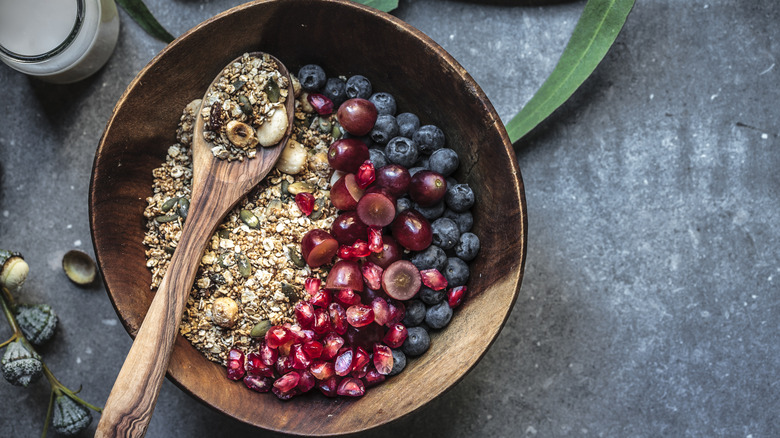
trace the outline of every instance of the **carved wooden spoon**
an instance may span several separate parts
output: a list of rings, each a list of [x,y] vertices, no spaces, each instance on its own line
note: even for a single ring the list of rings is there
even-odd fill
[[[286,101],[287,129],[283,137],[275,146],[267,147],[257,146],[257,156],[241,161],[229,161],[215,157],[211,149],[213,145],[203,138],[205,121],[198,110],[192,139],[193,179],[189,213],[183,228],[180,240],[146,315],[109,396],[96,432],[96,437],[142,437],[146,432],[169,361],[183,313],[205,246],[224,217],[238,202],[272,170],[292,132],[295,100],[289,73],[282,63],[271,57],[276,62],[278,70],[288,80],[288,95]],[[204,96],[202,105],[207,105],[206,97],[219,79],[221,71]],[[267,55],[254,51],[250,56],[261,58]],[[241,56],[227,65],[242,61]]]

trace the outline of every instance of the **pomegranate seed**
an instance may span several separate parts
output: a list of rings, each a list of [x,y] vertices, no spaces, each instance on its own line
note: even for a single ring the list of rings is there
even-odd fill
[[[282,375],[294,370],[292,366],[293,360],[291,356],[280,356],[277,360],[275,367],[277,374]]]
[[[294,339],[289,330],[284,327],[280,326],[272,326],[268,331],[265,336],[266,344],[271,348],[277,348]]]
[[[407,337],[408,331],[406,327],[402,323],[392,324],[383,339],[383,342],[392,348],[399,348],[403,343]]]
[[[331,294],[329,290],[325,289],[318,289],[315,293],[311,294],[311,298],[310,301],[314,306],[323,308],[328,306],[331,301]]]
[[[353,370],[350,374],[351,377],[355,377],[356,378],[361,379],[366,376],[369,370],[373,368],[373,367],[370,362],[370,361],[365,364],[359,369]]]
[[[336,376],[332,376],[328,378],[317,382],[317,388],[327,397],[337,397],[337,389],[339,385],[339,380]]]
[[[280,400],[285,400],[283,401],[289,400],[296,396],[300,394],[300,392],[297,388],[293,388],[293,389],[287,392],[283,392],[278,389],[279,388],[273,387],[272,386],[271,391],[272,393],[277,396]]]
[[[313,328],[314,332],[319,335],[322,335],[326,333],[331,330],[329,317],[328,313],[325,309],[319,308],[315,310],[315,322]]]
[[[355,371],[361,370],[364,367],[370,362],[370,357],[367,351],[359,346],[355,348],[355,352],[353,362],[352,370]]]
[[[371,307],[361,304],[355,304],[346,309],[346,316],[347,322],[354,327],[362,327],[368,325],[375,320],[374,313]]]
[[[334,302],[328,306],[328,310],[330,317],[331,326],[333,330],[340,335],[345,334],[347,329],[347,324],[346,313],[343,307],[338,303]]]
[[[385,375],[380,374],[376,369],[370,369],[363,378],[365,382],[366,387],[371,387],[376,385],[382,382],[386,379]]]
[[[324,348],[320,358],[327,360],[333,359],[338,353],[341,348],[345,342],[342,337],[335,333],[328,333],[323,340],[323,344]]]
[[[266,365],[260,355],[256,353],[249,353],[246,357],[246,361],[245,368],[248,374],[250,375],[266,377],[273,377],[273,370],[270,365]]]
[[[227,363],[227,377],[232,380],[242,380],[246,372],[245,369],[245,358],[243,353],[239,350],[235,349],[231,349],[228,356]]]
[[[315,203],[315,198],[313,194],[305,192],[302,192],[295,195],[295,200],[296,204],[302,213],[307,216],[311,215],[313,211]]]
[[[311,363],[311,359],[307,356],[303,350],[302,344],[294,344],[291,349],[290,356],[293,358],[292,365],[293,368],[299,370],[303,370],[307,368]]]
[[[369,185],[375,181],[375,169],[373,164],[371,161],[367,160],[360,166],[355,176],[356,182],[359,187],[363,189],[367,188]]]
[[[321,360],[316,360],[311,363],[309,368],[309,372],[318,380],[325,380],[335,375],[334,363],[329,361]]]
[[[321,94],[317,93],[308,93],[307,100],[312,106],[319,115],[328,115],[332,113],[334,108],[333,102],[327,97]]]
[[[379,266],[369,261],[365,261],[362,266],[361,269],[363,276],[364,281],[369,289],[377,290],[381,289],[381,280],[383,272],[383,269]]]
[[[257,392],[265,393],[270,391],[273,385],[273,377],[254,375],[249,374],[244,377],[243,381],[246,387]]]
[[[345,376],[351,372],[354,356],[354,352],[352,348],[346,348],[337,355],[335,359],[334,366],[335,371],[337,375],[341,376]]]
[[[302,327],[308,329],[312,328],[314,324],[314,307],[310,302],[302,300],[295,304],[295,316],[298,323]]]
[[[374,253],[379,253],[383,252],[384,244],[383,242],[382,229],[378,227],[369,227],[368,232],[369,249]]]
[[[277,388],[280,392],[287,392],[291,390],[297,386],[300,380],[300,374],[296,371],[290,371],[282,376],[274,382],[273,386]]]
[[[458,286],[452,288],[448,291],[447,300],[448,304],[450,308],[454,308],[460,305],[464,298],[467,291],[467,286]]]
[[[360,296],[353,291],[352,289],[348,289],[344,288],[339,290],[337,297],[338,301],[346,307],[354,305],[360,302]]]
[[[389,307],[389,317],[386,324],[394,324],[400,322],[404,319],[405,315],[405,307],[403,303],[392,298],[388,298],[387,302]]]
[[[371,302],[371,306],[374,312],[374,318],[378,325],[383,326],[387,324],[391,316],[390,312],[390,308],[387,302],[383,297],[377,297]]]
[[[342,380],[338,387],[336,394],[343,396],[352,396],[356,397],[361,396],[365,394],[365,387],[362,381],[360,379],[349,377]]]
[[[305,329],[301,328],[298,324],[293,324],[289,329],[294,339],[294,343],[302,344],[312,340],[316,337],[316,333],[310,329]]]
[[[307,293],[312,297],[316,292],[320,290],[322,282],[320,278],[310,277],[305,280],[305,289]]]
[[[259,350],[258,355],[262,363],[268,367],[272,367],[276,364],[278,357],[278,351],[275,349],[269,347],[266,342],[263,341],[260,346]]]
[[[354,254],[354,250],[351,246],[345,245],[339,246],[339,248],[337,253],[338,257],[344,260],[356,260],[359,258]]]
[[[309,340],[311,341],[305,342],[302,346],[302,348],[307,357],[312,358],[310,359],[315,359],[319,358],[322,354],[324,348],[322,343],[318,341],[314,340]]]
[[[293,338],[291,340],[284,344],[278,347],[278,351],[281,357],[282,356],[289,356],[292,347],[295,343],[296,342]]]
[[[314,376],[308,371],[303,370],[300,374],[300,379],[298,383],[297,388],[299,390],[303,393],[307,392],[314,388],[317,382]]]
[[[389,374],[393,367],[393,358],[391,350],[388,346],[380,344],[375,344],[373,351],[373,363],[378,373],[385,375]]]
[[[366,242],[359,239],[352,244],[352,254],[358,258],[365,257],[369,256],[371,254],[371,250],[369,248],[369,244]]]
[[[445,277],[436,269],[428,269],[420,271],[421,279],[423,284],[432,289],[437,291],[447,288],[447,281]]]

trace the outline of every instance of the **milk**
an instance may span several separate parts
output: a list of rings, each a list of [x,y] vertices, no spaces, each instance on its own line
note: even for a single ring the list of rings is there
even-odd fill
[[[114,0],[0,0],[0,59],[14,69],[50,82],[67,83],[78,81],[92,74],[105,64],[113,51],[118,37],[119,19]]]

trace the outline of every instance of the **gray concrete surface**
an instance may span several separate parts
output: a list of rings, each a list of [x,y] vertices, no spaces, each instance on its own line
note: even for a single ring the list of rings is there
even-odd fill
[[[529,216],[528,263],[518,301],[502,334],[478,366],[456,387],[415,414],[373,432],[370,436],[523,437],[780,437],[780,345],[778,341],[780,262],[780,90],[780,5],[776,1],[700,0],[674,2],[646,0],[638,2],[612,52],[574,97],[519,145],[517,154],[525,182]],[[0,66],[0,176],[0,247],[22,250],[33,269],[24,292],[29,301],[48,301],[62,317],[56,339],[41,350],[56,375],[71,388],[83,385],[83,397],[101,405],[131,343],[101,286],[81,290],[67,282],[59,268],[61,254],[75,246],[92,253],[87,216],[88,181],[95,148],[111,109],[133,76],[162,48],[122,13],[122,29],[116,54],[97,76],[73,86],[49,86]],[[476,78],[506,122],[527,101],[554,67],[585,3],[542,6],[511,6],[436,0],[403,0],[395,14],[425,32],[447,50]],[[272,436],[212,412],[166,381],[148,433],[149,437]],[[32,437],[40,435],[49,388],[42,382],[26,389],[0,383],[0,437]],[[147,0],[150,8],[175,35],[238,2],[223,0],[203,2]],[[0,324],[0,339],[11,333],[5,324]]]

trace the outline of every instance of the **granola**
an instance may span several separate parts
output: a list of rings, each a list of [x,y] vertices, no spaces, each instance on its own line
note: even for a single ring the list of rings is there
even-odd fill
[[[290,166],[290,159],[283,167],[284,173],[278,167],[228,214],[208,243],[202,258],[180,327],[181,334],[209,359],[224,365],[231,347],[248,351],[259,344],[250,334],[256,325],[292,323],[295,302],[309,298],[304,289],[305,279],[309,277],[325,278],[328,266],[312,269],[302,261],[299,251],[302,236],[312,228],[329,229],[335,217],[336,210],[331,204],[329,195],[331,171],[327,163],[327,148],[339,132],[334,116],[326,117],[306,112],[310,107],[303,105],[300,96],[296,101],[296,120],[288,147],[297,152],[306,151],[303,166]],[[159,286],[181,235],[181,228],[186,216],[192,181],[191,145],[195,118],[201,102],[196,99],[184,108],[176,134],[177,142],[169,147],[165,162],[153,171],[153,194],[148,198],[144,215],[147,219],[145,239],[147,264],[152,274],[152,290]],[[312,192],[317,200],[314,213],[305,216],[295,203],[292,191],[303,188]]]

